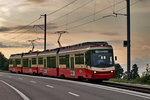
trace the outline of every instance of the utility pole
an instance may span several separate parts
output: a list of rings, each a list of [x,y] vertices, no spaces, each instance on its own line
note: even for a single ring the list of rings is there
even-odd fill
[[[46,25],[47,27],[46,22],[47,15],[45,14],[40,16],[44,16],[44,51],[46,51]]]
[[[131,44],[130,33],[130,0],[127,0],[127,77],[128,75],[127,80],[130,80],[130,68],[131,62],[130,64],[131,59],[130,61],[131,56],[130,51]]]

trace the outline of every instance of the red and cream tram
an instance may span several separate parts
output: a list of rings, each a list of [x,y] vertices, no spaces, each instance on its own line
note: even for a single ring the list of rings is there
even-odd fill
[[[113,49],[111,45],[110,45],[106,42],[84,42],[86,43],[82,43],[74,45],[59,48],[38,52],[33,52],[18,54],[14,54],[10,56],[9,71],[12,72],[20,73],[37,74],[43,75],[60,77],[69,78],[75,78],[94,79],[102,79],[100,80],[114,78],[115,70],[114,64]]]

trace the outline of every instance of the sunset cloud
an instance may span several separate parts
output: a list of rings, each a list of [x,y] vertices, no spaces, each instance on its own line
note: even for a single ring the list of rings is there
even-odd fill
[[[0,32],[7,32],[12,31],[12,34],[14,32],[15,33],[19,33],[23,32],[23,33],[27,31],[25,30],[30,30],[26,32],[33,33],[35,33],[35,30],[40,32],[44,30],[44,25],[38,24],[40,25],[35,25],[37,24],[33,25],[28,25],[30,26],[24,25],[13,27],[3,27],[5,26],[1,27],[0,28]],[[55,23],[49,23],[49,25],[47,25],[47,30],[50,30],[58,28],[57,27]],[[36,30],[37,29],[39,30]],[[11,32],[10,33],[11,35]]]
[[[107,32],[105,33],[100,33],[100,35],[113,36],[117,36],[121,34],[117,33]]]
[[[61,42],[63,46],[65,46],[83,42],[92,41],[107,41],[113,46],[114,50],[116,56],[118,56],[118,61],[121,65],[126,66],[126,59],[127,48],[123,47],[123,41],[127,39],[127,31],[126,27],[127,25],[126,21],[126,17],[122,16],[114,17],[109,17],[93,22],[91,21],[95,18],[97,19],[111,14],[116,11],[126,6],[126,0],[122,0],[123,2],[118,5],[117,4],[121,0],[96,0],[96,7],[93,1],[84,7],[84,6],[77,10],[67,15],[68,12],[72,11],[72,10],[77,8],[91,0],[78,0],[78,1],[67,7],[61,10],[56,13],[47,16],[47,44],[48,48],[54,48],[58,47],[57,41],[58,37],[58,34],[51,34],[57,31],[68,31],[68,34],[63,34],[61,38]],[[40,17],[41,14],[47,14],[57,10],[67,4],[74,0],[0,0],[1,4],[0,5],[0,52],[4,52],[4,53],[8,58],[11,53],[28,52],[32,48],[30,42],[26,41],[39,38],[44,38],[43,31],[44,33],[43,27],[44,19],[39,20],[31,25],[24,27],[34,20]],[[139,0],[142,1],[137,3],[131,7],[131,55],[133,63],[137,63],[141,66],[145,66],[145,62],[146,63],[150,61],[150,38],[149,40],[150,34],[150,23],[148,22],[150,17],[149,8],[150,10],[150,0]],[[43,50],[43,40],[41,39],[35,43],[36,50]],[[121,14],[126,14],[126,9],[124,9],[117,12]],[[102,10],[107,7],[108,7],[113,4],[115,5],[106,10]],[[94,12],[100,11],[101,12],[95,15],[94,16]],[[85,25],[81,25],[90,21],[92,22]],[[92,15],[92,16],[87,18],[84,16]],[[67,29],[73,27],[78,26],[77,28]],[[134,2],[137,0],[133,0],[130,2]],[[58,26],[64,25],[62,28]],[[66,15],[66,16],[61,17],[59,16]],[[57,19],[54,22],[53,19]],[[68,24],[72,22],[75,23]],[[79,21],[79,19],[83,19]],[[27,33],[22,33],[25,32]]]
[[[39,3],[43,3],[49,1],[47,0],[27,0],[28,2]]]

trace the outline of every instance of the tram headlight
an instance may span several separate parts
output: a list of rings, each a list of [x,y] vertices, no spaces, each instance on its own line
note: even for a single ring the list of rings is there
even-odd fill
[[[113,73],[113,70],[111,70],[111,73]]]
[[[96,71],[94,71],[94,74],[96,74]]]

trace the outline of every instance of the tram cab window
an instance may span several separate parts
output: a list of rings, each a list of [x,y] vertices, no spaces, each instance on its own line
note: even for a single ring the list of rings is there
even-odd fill
[[[104,49],[100,50],[92,50],[91,53],[91,63],[93,67],[98,67],[102,68],[114,66],[113,51],[112,49],[107,49],[109,50],[106,49],[102,50]]]

